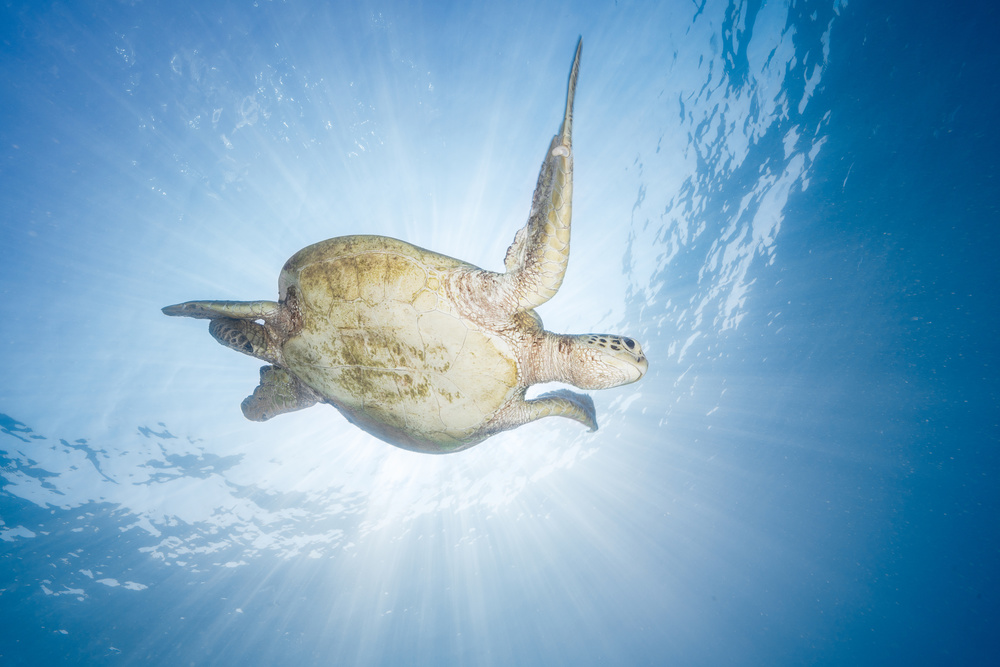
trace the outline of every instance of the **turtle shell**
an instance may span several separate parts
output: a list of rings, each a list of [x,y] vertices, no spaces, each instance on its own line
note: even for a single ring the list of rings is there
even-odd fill
[[[391,238],[375,236],[338,237],[305,248],[287,261],[278,281],[282,301],[296,310],[297,330],[281,347],[286,368],[343,412],[348,419],[376,436],[417,451],[446,452],[471,446],[489,435],[484,429],[492,416],[521,390],[516,357],[506,339],[461,316],[444,287],[446,276],[455,269],[474,266]]]

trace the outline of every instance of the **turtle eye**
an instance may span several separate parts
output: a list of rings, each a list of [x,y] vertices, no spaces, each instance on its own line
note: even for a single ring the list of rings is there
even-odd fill
[[[635,346],[635,342],[631,339],[626,337],[627,338],[623,338],[623,343],[627,346],[629,350],[633,350]]]

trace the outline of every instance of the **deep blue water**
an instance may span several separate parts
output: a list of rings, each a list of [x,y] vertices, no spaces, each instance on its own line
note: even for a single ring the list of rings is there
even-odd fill
[[[985,3],[927,7],[902,2],[696,3],[333,3],[256,1],[218,3],[10,3],[0,10],[0,287],[5,307],[0,338],[0,664],[435,665],[782,665],[991,664],[1000,649],[997,353],[998,87],[997,9]],[[165,318],[160,307],[188,299],[274,299],[279,267],[297,249],[328,237],[361,232],[390,235],[496,270],[528,210],[539,162],[558,123],[572,48],[585,39],[575,119],[574,246],[566,282],[540,313],[552,331],[618,330],[642,341],[652,365],[641,383],[593,394],[602,428],[592,434],[571,423],[536,422],[453,456],[428,457],[397,450],[351,427],[335,410],[319,406],[260,424],[244,421],[238,403],[256,386],[258,362],[219,347],[200,323]]]

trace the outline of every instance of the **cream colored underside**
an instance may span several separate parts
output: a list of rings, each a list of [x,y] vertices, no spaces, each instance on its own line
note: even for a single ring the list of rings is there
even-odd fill
[[[283,297],[289,285],[297,285],[303,330],[283,346],[283,357],[292,372],[347,413],[409,435],[445,445],[456,445],[474,438],[491,416],[519,392],[517,363],[509,344],[499,336],[481,329],[457,314],[442,286],[446,272],[469,265],[391,238],[358,236],[333,239],[306,248],[289,261],[281,277],[280,289]]]

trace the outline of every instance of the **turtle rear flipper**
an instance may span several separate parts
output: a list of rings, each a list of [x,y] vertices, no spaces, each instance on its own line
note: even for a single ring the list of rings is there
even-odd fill
[[[165,307],[161,311],[167,315],[211,320],[209,330],[212,336],[226,347],[274,364],[283,365],[280,347],[289,334],[290,320],[288,309],[281,304],[271,301],[192,301]]]
[[[271,363],[276,363],[280,361],[279,343],[275,340],[271,329],[254,321],[223,318],[210,320],[209,332],[219,343],[229,348]]]
[[[233,301],[192,301],[169,306],[161,309],[163,313],[169,316],[180,316],[198,319],[211,319],[224,318],[252,320],[261,319],[267,321],[278,318],[281,312],[281,307],[278,303],[271,301],[255,301],[251,302]]]
[[[320,401],[315,392],[286,370],[275,366],[263,366],[260,371],[260,383],[253,393],[242,402],[241,407],[246,418],[252,421],[266,421],[278,415],[307,408]]]

